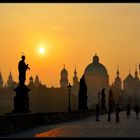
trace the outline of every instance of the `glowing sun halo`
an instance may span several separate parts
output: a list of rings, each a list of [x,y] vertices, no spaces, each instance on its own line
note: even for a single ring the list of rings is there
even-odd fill
[[[40,54],[44,54],[45,52],[45,48],[43,47],[39,47],[39,52]]]

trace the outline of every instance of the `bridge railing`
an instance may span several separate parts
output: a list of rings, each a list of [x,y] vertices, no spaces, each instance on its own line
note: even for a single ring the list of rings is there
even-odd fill
[[[85,110],[87,111],[83,111],[67,112],[61,112],[43,113],[28,113],[12,114],[0,115],[0,135],[7,134],[14,132],[21,131],[25,129],[32,128],[33,128],[40,125],[44,125],[58,123],[70,121],[81,119],[95,114],[95,111],[93,110]]]

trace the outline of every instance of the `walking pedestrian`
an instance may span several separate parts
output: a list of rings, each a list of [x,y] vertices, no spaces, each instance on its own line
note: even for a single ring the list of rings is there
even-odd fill
[[[121,109],[119,105],[120,104],[116,104],[116,122],[119,122],[119,112],[120,114]]]
[[[108,108],[108,121],[111,121],[111,116],[112,110],[110,106]]]
[[[127,118],[129,118],[131,113],[130,111],[131,107],[130,104],[127,104],[126,111]]]
[[[96,121],[100,121],[99,118],[99,104],[96,104],[96,113],[95,118],[96,116]]]
[[[134,111],[136,114],[136,119],[138,119],[139,112],[139,108],[137,104],[134,106]]]

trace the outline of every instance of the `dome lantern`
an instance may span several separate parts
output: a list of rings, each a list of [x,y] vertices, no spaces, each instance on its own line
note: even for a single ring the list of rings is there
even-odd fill
[[[93,58],[93,63],[99,63],[99,58],[95,53],[95,56]]]

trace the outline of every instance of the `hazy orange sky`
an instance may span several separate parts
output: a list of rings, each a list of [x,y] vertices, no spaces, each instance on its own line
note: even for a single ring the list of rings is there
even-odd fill
[[[92,62],[92,59],[96,52],[99,57],[101,63],[106,66],[109,74],[110,83],[113,82],[116,75],[117,64],[119,65],[120,73],[122,80],[129,74],[129,70],[134,75],[136,63],[138,65],[140,61],[140,4],[124,4],[106,3],[102,4],[94,3],[76,3],[64,3],[66,4],[58,3],[47,3],[41,4],[37,3],[27,4],[18,4],[14,3],[4,4],[0,3],[0,68],[4,81],[6,82],[11,69],[14,81],[18,81],[18,72],[17,65],[23,51],[26,56],[26,63],[29,63],[31,70],[27,72],[27,79],[26,83],[28,83],[29,76],[33,76],[38,75],[42,82],[48,86],[59,86],[60,76],[64,63],[69,74],[69,80],[72,85],[72,81],[75,64],[77,68],[78,76],[80,78],[88,64]],[[44,46],[46,50],[45,54],[41,56],[38,51],[38,46]]]

